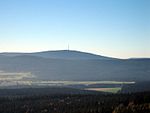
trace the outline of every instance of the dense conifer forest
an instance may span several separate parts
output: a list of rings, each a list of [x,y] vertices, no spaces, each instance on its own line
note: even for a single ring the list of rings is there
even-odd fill
[[[36,95],[35,94],[23,95],[13,94],[12,96],[10,95],[5,96],[3,95],[0,96],[0,113],[150,113],[150,92],[144,92],[142,93],[121,94],[114,94],[94,93],[82,93],[74,94],[72,93],[68,94],[66,93],[62,94],[56,93],[48,94],[48,93],[44,95],[40,93]]]

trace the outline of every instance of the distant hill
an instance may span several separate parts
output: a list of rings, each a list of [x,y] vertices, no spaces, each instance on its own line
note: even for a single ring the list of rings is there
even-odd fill
[[[113,58],[103,56],[97,55],[90,53],[83,52],[71,50],[59,50],[57,51],[45,51],[41,52],[29,53],[1,53],[0,55],[11,56],[20,56],[27,55],[40,57],[44,58],[59,59],[80,59],[84,60],[85,58],[85,60],[92,59],[103,59],[108,60]]]
[[[45,80],[76,80],[80,81],[85,80],[100,80],[127,81],[141,81],[150,80],[150,59],[126,59],[124,60],[101,56],[89,53],[82,52],[76,51],[69,51],[65,50],[63,51],[49,51],[33,53],[1,53],[0,56],[0,71],[11,72],[29,72],[33,74],[36,78],[36,79]]]

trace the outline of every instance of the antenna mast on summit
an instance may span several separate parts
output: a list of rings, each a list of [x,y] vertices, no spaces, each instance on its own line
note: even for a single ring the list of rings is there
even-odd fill
[[[68,45],[68,52],[69,50],[69,43]]]

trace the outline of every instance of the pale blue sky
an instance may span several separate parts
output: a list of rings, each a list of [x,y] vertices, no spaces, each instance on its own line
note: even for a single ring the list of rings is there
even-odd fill
[[[122,58],[137,57],[150,57],[150,0],[0,0],[0,52],[29,52],[47,50],[62,50],[67,49],[68,42],[71,50],[77,50],[94,53],[102,55]]]

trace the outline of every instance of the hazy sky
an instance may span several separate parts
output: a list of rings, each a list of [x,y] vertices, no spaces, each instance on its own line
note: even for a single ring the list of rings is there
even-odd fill
[[[0,52],[15,52],[13,51],[27,52],[47,50],[62,50],[67,49],[68,42],[71,50],[77,50],[99,54],[108,56],[124,58],[133,57],[150,57],[150,0],[0,0]]]

